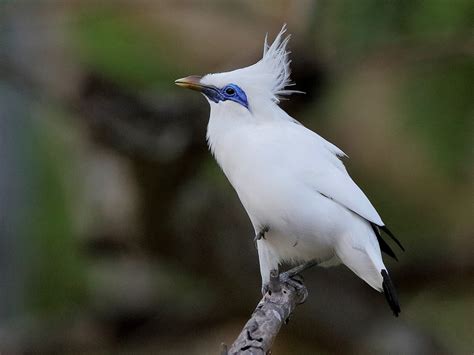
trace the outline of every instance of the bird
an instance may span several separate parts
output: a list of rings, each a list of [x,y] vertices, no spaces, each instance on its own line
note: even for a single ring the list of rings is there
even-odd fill
[[[282,98],[299,91],[290,89],[294,84],[290,77],[290,53],[287,47],[290,37],[287,33],[287,28],[284,24],[272,43],[268,44],[268,33],[265,37],[262,58],[252,65],[227,72],[213,73],[202,76],[193,75],[176,80],[175,85],[201,92],[211,106],[206,136],[209,149],[237,194],[254,228],[262,283],[262,293],[267,292],[272,270],[278,271],[283,263],[316,265],[326,267],[343,264],[374,289],[384,294],[394,315],[398,316],[401,311],[396,289],[382,258],[381,251],[396,259],[393,249],[383,238],[386,234],[404,251],[402,244],[387,227],[367,197],[351,178],[341,159],[348,158],[342,150],[305,126],[285,112],[279,105]]]

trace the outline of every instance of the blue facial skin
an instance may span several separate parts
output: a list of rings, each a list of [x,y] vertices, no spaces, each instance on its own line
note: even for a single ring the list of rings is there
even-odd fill
[[[247,97],[244,91],[238,86],[234,84],[229,84],[224,87],[219,89],[213,86],[204,86],[202,89],[202,93],[210,100],[216,103],[222,101],[226,101],[228,100],[233,101],[243,106],[249,110]]]

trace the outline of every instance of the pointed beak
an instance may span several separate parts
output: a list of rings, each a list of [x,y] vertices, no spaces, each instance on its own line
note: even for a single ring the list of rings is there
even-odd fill
[[[183,78],[175,80],[175,84],[181,87],[201,92],[206,88],[206,86],[201,84],[200,81],[202,77],[197,75],[194,75]]]

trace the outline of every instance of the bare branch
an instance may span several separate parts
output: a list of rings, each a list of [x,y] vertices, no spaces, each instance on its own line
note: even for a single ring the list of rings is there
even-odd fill
[[[250,319],[245,325],[237,338],[227,352],[224,344],[222,354],[268,354],[273,343],[283,323],[286,323],[297,305],[302,304],[307,298],[307,290],[303,283],[298,280],[292,279],[283,274],[280,277],[275,269],[271,274],[268,292],[265,294],[257,306]]]

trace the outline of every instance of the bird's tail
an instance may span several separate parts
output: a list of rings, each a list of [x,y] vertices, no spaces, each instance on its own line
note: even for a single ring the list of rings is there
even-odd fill
[[[383,292],[395,316],[398,316],[400,309],[398,298],[395,288],[391,279],[382,260],[381,253],[376,240],[375,234],[370,234],[371,230],[365,230],[367,238],[374,238],[374,240],[363,243],[355,244],[352,237],[341,238],[336,249],[336,254],[344,264],[362,279],[379,292]]]
[[[391,309],[392,309],[394,315],[397,317],[401,311],[396,290],[390,277],[387,271],[387,270],[384,269],[380,271],[383,278],[383,282],[382,284],[383,288],[383,292]]]

